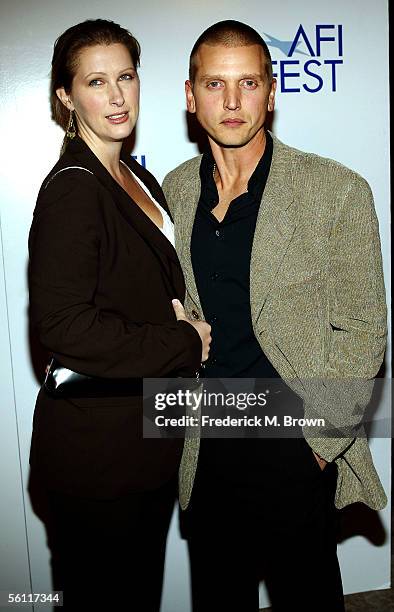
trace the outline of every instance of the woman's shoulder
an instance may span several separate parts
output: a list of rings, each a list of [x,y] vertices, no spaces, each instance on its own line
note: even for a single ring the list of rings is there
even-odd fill
[[[97,197],[97,181],[92,170],[87,167],[65,152],[59,159],[44,179],[42,183],[38,194],[35,213],[45,210],[49,205],[57,203],[68,203],[78,201],[79,204],[86,205]]]
[[[88,175],[93,176],[94,172],[90,169],[89,164],[83,163],[80,158],[72,154],[72,152],[66,149],[52,168],[43,181],[39,192],[45,192],[51,184],[55,181],[55,185],[60,187],[66,183],[69,183],[75,180],[89,181]]]
[[[38,194],[31,226],[29,244],[32,244],[33,236],[39,231],[48,243],[59,240],[59,236],[66,232],[72,237],[93,235],[94,241],[102,230],[102,222],[99,203],[100,197],[98,183],[92,171],[87,168],[70,162],[67,155],[63,155],[44,179]]]

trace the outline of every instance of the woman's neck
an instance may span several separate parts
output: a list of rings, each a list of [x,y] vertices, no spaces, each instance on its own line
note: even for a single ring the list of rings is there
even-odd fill
[[[82,134],[80,136],[115,180],[119,181],[121,178],[120,157],[123,141],[106,142],[94,137]]]

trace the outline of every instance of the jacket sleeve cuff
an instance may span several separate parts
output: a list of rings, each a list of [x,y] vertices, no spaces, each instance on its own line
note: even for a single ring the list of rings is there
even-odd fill
[[[325,438],[309,437],[304,431],[305,438],[308,444],[317,455],[328,462],[332,462],[347,451],[351,447],[355,440],[355,438]]]

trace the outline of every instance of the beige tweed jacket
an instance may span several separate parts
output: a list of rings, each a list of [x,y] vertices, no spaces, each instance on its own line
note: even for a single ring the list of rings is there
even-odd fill
[[[382,363],[386,340],[386,306],[378,225],[371,191],[367,182],[359,175],[337,162],[291,148],[273,137],[273,159],[257,219],[250,265],[250,297],[253,328],[262,349],[286,383],[304,400],[305,417],[324,417],[327,425],[319,431],[303,428],[305,438],[314,451],[328,461],[336,461],[338,476],[335,502],[338,509],[359,500],[374,509],[384,508],[387,499],[373,464],[367,440],[360,423],[371,396],[374,379]],[[193,224],[200,193],[199,169],[201,160],[200,155],[182,164],[165,177],[163,189],[174,218],[176,247],[185,276],[187,291],[185,307],[189,316],[203,315],[192,269],[190,246]],[[183,509],[189,504],[198,458],[199,438],[190,436],[185,442],[180,472],[180,502]]]

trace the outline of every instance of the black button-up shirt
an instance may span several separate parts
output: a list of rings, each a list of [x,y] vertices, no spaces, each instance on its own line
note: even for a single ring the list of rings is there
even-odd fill
[[[262,351],[253,331],[250,304],[250,263],[253,239],[258,212],[271,164],[273,145],[271,136],[267,131],[265,151],[248,182],[247,192],[240,195],[231,202],[223,220],[219,222],[211,211],[219,203],[218,191],[213,177],[214,161],[211,151],[203,155],[200,168],[201,192],[192,233],[191,246],[192,263],[198,291],[205,318],[212,328],[212,340],[209,360],[205,366],[204,376],[222,378],[231,377],[270,378],[279,376]]]

